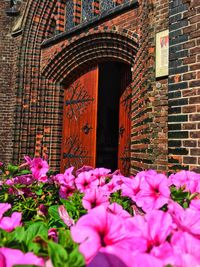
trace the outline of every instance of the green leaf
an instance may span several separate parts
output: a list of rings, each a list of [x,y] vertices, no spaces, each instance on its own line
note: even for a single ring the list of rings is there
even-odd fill
[[[43,194],[43,190],[41,189],[40,189],[39,190],[35,192],[38,196],[41,196]]]
[[[56,220],[60,220],[60,217],[58,212],[58,208],[59,206],[58,205],[54,205],[54,206],[49,207],[48,212],[51,218],[52,218]]]
[[[46,226],[43,222],[36,222],[29,226],[27,230],[26,231],[26,241],[25,241],[27,246],[31,248],[33,248],[33,246],[32,244],[34,239],[38,236],[40,236],[42,238],[47,239],[48,237],[48,230]]]
[[[81,267],[85,266],[85,263],[83,255],[78,251],[78,247],[76,247],[69,255],[69,266],[72,267]]]
[[[25,240],[26,238],[25,230],[24,227],[17,227],[13,233],[14,236],[13,237],[15,240],[21,242]]]
[[[50,241],[48,243],[48,249],[49,255],[53,264],[54,267],[67,267],[69,266],[67,262],[68,261],[68,257],[67,252],[63,247],[63,246],[54,242]]]

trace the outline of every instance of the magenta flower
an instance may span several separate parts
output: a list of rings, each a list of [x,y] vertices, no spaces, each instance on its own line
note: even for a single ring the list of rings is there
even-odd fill
[[[80,192],[84,192],[88,189],[97,187],[99,185],[99,181],[97,177],[93,175],[91,174],[93,173],[87,172],[81,172],[75,180],[75,183],[77,188]]]
[[[117,255],[113,255],[113,254],[99,252],[94,258],[87,266],[88,267],[121,267],[127,267],[127,263],[126,265]],[[127,255],[127,259],[129,259],[129,255]]]
[[[0,221],[0,228],[8,232],[9,232],[13,231],[16,227],[21,226],[21,220],[22,214],[18,212],[13,212],[15,213],[12,213],[11,217],[3,217]]]
[[[200,239],[200,223],[199,225],[200,219],[200,211],[196,209],[190,209],[192,208],[184,209],[177,203],[172,202],[168,205],[168,209],[169,215],[170,213],[172,217],[174,222],[180,230],[184,231],[189,233],[195,237]]]
[[[11,208],[11,204],[7,203],[0,203],[0,221],[3,216],[3,214]]]
[[[82,200],[82,204],[85,209],[89,210],[100,205],[102,205],[106,207],[110,204],[109,203],[108,197],[101,188],[93,188],[86,191],[85,195]]]
[[[59,190],[59,195],[61,198],[66,199],[74,193],[75,189],[74,187],[65,186],[61,186]]]
[[[58,174],[55,176],[55,180],[60,186],[59,193],[60,197],[66,199],[71,195],[72,195],[76,188],[75,187],[75,177],[72,173],[74,169],[74,167],[71,167],[66,170],[64,174]]]
[[[192,209],[198,210],[200,213],[200,199],[194,199],[190,202],[190,206],[188,206]]]
[[[159,210],[155,210],[145,216],[143,216],[137,215],[130,219],[125,220],[127,231],[133,232],[132,233],[135,237],[136,238],[141,238],[145,240],[146,242],[146,248],[144,252],[151,252],[154,247],[157,247],[165,243],[167,239],[170,235],[171,234],[174,227],[171,216],[169,214]]]
[[[66,169],[64,174],[57,174],[55,177],[55,179],[60,185],[69,187],[70,188],[74,188],[75,185],[74,184],[75,177],[72,173],[74,169],[74,167],[69,167],[71,168]]]
[[[178,266],[188,267],[192,266],[196,267],[200,266],[200,253],[199,255],[200,249],[200,240],[191,235],[186,232],[178,231],[172,237],[171,242],[174,252],[175,264],[173,265]]]
[[[106,178],[111,171],[110,169],[102,168],[95,168],[95,169],[88,171],[93,175],[98,179],[99,179],[99,185],[102,186],[105,184]]]
[[[129,218],[132,216],[125,210],[124,210],[122,206],[117,203],[113,203],[109,205],[107,209],[107,211],[111,213],[119,216],[120,217],[125,218],[123,219]]]
[[[89,263],[95,256],[98,252],[104,252],[116,255],[123,261],[126,262],[126,255],[134,249],[137,251],[143,251],[146,247],[146,243],[132,236],[131,232],[127,230],[123,222],[122,218],[111,213],[106,211],[105,207],[101,205],[89,211],[89,213],[81,217],[78,221],[76,225],[71,228],[71,234],[74,241],[80,244],[79,250],[84,256],[86,260],[86,263]],[[121,253],[123,249],[124,253]]]
[[[40,216],[47,216],[48,214],[48,207],[43,204],[40,204],[38,208],[37,214]]]
[[[59,205],[58,212],[60,216],[60,217],[67,226],[70,227],[75,224],[74,223],[74,222],[72,218],[71,219],[68,213],[63,205],[61,205],[60,207]]]
[[[47,161],[46,161],[41,158],[35,158],[32,160],[27,156],[26,155],[25,159],[29,165],[32,173],[35,179],[42,182],[46,182],[47,181],[47,177],[46,175],[49,169],[49,165],[48,165]]]
[[[165,175],[161,174],[158,174],[154,172],[151,173],[150,171],[146,172],[146,176],[145,176],[143,181],[140,185],[141,190],[139,192],[136,196],[136,204],[140,207],[146,212],[148,212],[154,209],[158,209],[162,207],[164,205],[168,203],[170,196],[170,191],[168,185],[168,181]]]
[[[43,259],[36,256],[33,253],[29,252],[25,254],[19,250],[15,249],[7,248],[0,248],[0,267],[12,267],[15,265],[31,265],[40,266],[44,266],[44,261]]]
[[[109,194],[113,193],[122,189],[122,185],[124,184],[125,180],[130,179],[128,178],[127,178],[121,175],[113,175],[113,176],[110,181],[110,182],[106,184],[103,186],[102,187],[104,191],[109,193]]]
[[[32,175],[30,174],[25,174],[27,175],[23,175],[15,177],[11,179],[8,179],[5,183],[10,186],[17,184],[25,185],[29,185],[33,183],[34,181],[34,179]]]
[[[145,253],[133,253],[132,258],[132,260],[130,264],[129,263],[129,267],[164,267],[164,265],[162,261],[152,255]]]
[[[184,170],[174,174],[170,175],[169,178],[169,183],[170,185],[174,185],[178,188],[183,187],[181,188],[185,188],[185,190],[191,192],[191,193],[200,192],[200,174],[194,173],[196,172],[184,171]]]
[[[82,172],[87,172],[94,169],[93,167],[84,165],[84,166],[77,170],[76,172],[76,176],[77,176]]]
[[[143,180],[143,175],[142,177],[138,174],[135,178],[131,179],[130,178],[125,180],[121,187],[122,191],[122,196],[126,196],[131,198],[135,203],[136,200],[136,195],[140,192],[141,188],[140,190],[140,184],[141,184]]]
[[[53,241],[57,243],[58,241],[58,236],[57,229],[56,228],[52,228],[48,230],[48,238],[53,240]]]

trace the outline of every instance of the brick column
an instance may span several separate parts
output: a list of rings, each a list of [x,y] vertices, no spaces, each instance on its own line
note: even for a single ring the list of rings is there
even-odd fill
[[[169,157],[169,162],[171,170],[186,169],[200,171],[199,165],[200,163],[200,117],[199,113],[200,95],[200,70],[200,47],[199,49],[200,42],[198,38],[200,35],[199,27],[200,13],[200,2],[197,0],[181,0],[177,1],[170,1],[170,41],[169,76]]]

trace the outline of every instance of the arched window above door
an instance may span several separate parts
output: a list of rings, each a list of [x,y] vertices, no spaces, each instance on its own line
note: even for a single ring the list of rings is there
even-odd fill
[[[93,19],[93,18],[104,14],[105,13],[110,11],[118,6],[122,4],[125,4],[133,1],[129,0],[66,0],[66,31],[70,30],[81,23],[88,22]]]

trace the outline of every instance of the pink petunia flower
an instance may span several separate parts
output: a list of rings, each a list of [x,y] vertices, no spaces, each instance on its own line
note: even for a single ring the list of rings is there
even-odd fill
[[[74,169],[74,167],[69,167],[71,168],[66,169],[64,174],[58,174],[55,176],[55,180],[60,184],[58,185],[66,186],[72,188],[74,188],[75,185],[74,184],[75,177],[72,173]]]
[[[82,172],[87,172],[94,169],[94,168],[90,166],[84,165],[84,166],[77,170],[76,172],[76,176],[77,176]]]
[[[150,213],[143,216],[137,215],[130,219],[126,219],[126,226],[129,231],[133,232],[133,235],[137,237],[141,237],[145,239],[147,242],[147,246],[146,251],[150,252],[154,246],[158,246],[164,243],[167,239],[167,238],[175,227],[173,224],[172,218],[171,218],[170,214],[164,212],[159,210],[154,210]]]
[[[118,216],[106,211],[105,207],[101,205],[89,211],[89,213],[81,217],[78,221],[76,225],[71,228],[71,234],[74,241],[80,244],[79,250],[84,256],[88,264],[95,256],[99,252],[103,252],[113,254],[118,256],[122,261],[126,262],[126,255],[133,250],[140,251],[144,251],[146,247],[146,243],[144,240],[133,237],[132,232],[128,231],[127,230],[123,222],[122,218]],[[121,252],[124,251],[124,253]]]
[[[3,267],[12,267],[15,265],[32,265],[44,267],[44,261],[43,259],[38,257],[32,253],[30,252],[29,252],[25,254],[19,250],[15,249],[7,248],[0,248],[0,266]],[[4,262],[4,266],[3,264]]]
[[[75,185],[75,177],[72,173],[74,169],[74,167],[71,167],[67,169],[64,174],[57,174],[54,179],[60,186],[59,193],[60,197],[66,199],[70,196],[72,195],[76,188]]]
[[[88,189],[92,188],[96,188],[99,184],[99,181],[97,177],[93,175],[91,174],[93,173],[87,172],[81,172],[75,180],[75,183],[78,190],[83,193],[84,192]]]
[[[125,210],[124,210],[122,206],[117,203],[113,203],[109,205],[107,209],[107,211],[111,213],[119,216],[120,217],[125,218],[123,219],[129,218],[132,216]]]
[[[46,175],[49,169],[49,165],[48,165],[47,161],[46,161],[41,158],[35,158],[32,160],[27,156],[26,155],[25,159],[29,165],[32,173],[35,179],[42,182],[46,182],[47,181],[47,177]]]
[[[200,239],[200,226],[199,221],[200,223],[200,211],[196,209],[189,208],[187,209],[183,209],[178,203],[174,202],[171,201],[169,205],[168,206],[168,212],[172,217],[174,222],[180,230],[184,231],[189,233],[195,237]]]
[[[200,199],[193,199],[190,203],[190,204],[189,208],[197,210],[200,212]]]
[[[82,200],[82,204],[85,209],[89,210],[100,205],[102,205],[106,207],[110,204],[109,203],[108,197],[101,188],[93,188],[88,190],[87,190]]]
[[[181,187],[186,189],[184,190],[191,192],[191,193],[200,192],[200,174],[198,174],[194,172],[188,171],[184,171],[184,170],[175,174],[171,174],[169,177],[169,185],[175,185],[178,189]]]
[[[200,253],[199,255],[200,247],[200,240],[198,239],[186,232],[180,231],[176,232],[175,232],[171,239],[171,243],[174,251],[174,256],[175,262],[174,266],[188,267],[193,266],[191,267],[196,267],[200,266]]]
[[[102,186],[105,184],[106,180],[106,178],[111,171],[110,169],[102,168],[96,168],[94,169],[89,171],[90,173],[96,177],[99,181],[99,185]]]
[[[118,191],[121,190],[123,185],[127,179],[131,179],[129,178],[127,178],[120,174],[121,175],[113,175],[113,176],[109,182],[110,183],[108,183],[103,186],[102,187],[104,191],[109,193],[110,194]]]
[[[9,232],[13,231],[16,227],[21,226],[21,222],[22,214],[23,213],[16,212],[12,213],[11,217],[3,217],[0,221],[0,228],[8,232]]]
[[[71,219],[68,213],[63,205],[61,205],[60,207],[59,205],[58,212],[60,216],[60,217],[67,226],[70,227],[75,224],[74,223],[74,222],[72,218]]]
[[[164,205],[168,203],[170,196],[170,191],[168,185],[168,181],[166,176],[162,174],[158,174],[153,171],[153,172],[148,171],[150,172],[146,172],[146,176],[145,176],[143,181],[140,185],[140,189],[141,189],[137,195],[136,196],[136,204],[140,207],[146,212],[149,212],[154,209],[158,209],[162,207]]]
[[[94,258],[87,266],[88,267],[129,267],[116,255],[114,255],[109,253],[105,253],[99,252]],[[127,255],[127,259],[129,259],[129,255]]]
[[[131,264],[128,266],[133,267],[164,267],[164,266],[163,262],[159,259],[150,254],[146,253],[133,253],[132,258]]]
[[[33,183],[34,181],[34,179],[32,175],[30,174],[25,174],[27,175],[23,175],[15,177],[11,179],[9,179],[4,183],[10,186],[17,184],[25,185],[29,185]]]
[[[139,175],[139,173],[135,178],[131,179],[130,178],[125,180],[121,187],[122,191],[122,196],[126,196],[131,198],[135,203],[136,200],[136,196],[140,191],[141,190],[140,185],[143,182],[144,178],[144,177]]]
[[[7,203],[0,203],[0,220],[3,216],[3,214],[11,208],[11,204]]]

